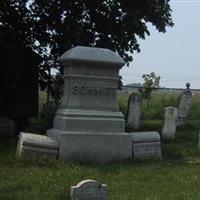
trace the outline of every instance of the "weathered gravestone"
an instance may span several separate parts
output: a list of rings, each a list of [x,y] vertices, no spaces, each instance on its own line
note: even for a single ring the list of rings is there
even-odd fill
[[[57,141],[53,139],[43,135],[41,135],[26,133],[21,132],[19,138],[17,149],[17,156],[20,157],[24,157],[30,159],[34,158],[38,159],[39,158],[47,158],[56,159],[58,155],[58,145]]]
[[[142,103],[142,97],[140,93],[132,93],[129,98],[128,105],[127,123],[127,129],[130,130],[137,130],[140,126],[141,107]]]
[[[70,191],[70,200],[106,200],[107,198],[107,185],[103,184],[101,184],[93,180],[86,180],[81,182],[75,186],[71,186]]]
[[[173,140],[175,139],[176,127],[177,112],[177,108],[173,107],[166,107],[165,109],[165,113],[163,126],[162,131],[162,138],[164,139]]]
[[[187,119],[187,117],[189,109],[192,99],[192,93],[189,87],[190,87],[190,83],[187,83],[186,86],[187,87],[185,91],[180,94],[179,99],[178,107],[177,124],[178,126],[183,125],[184,125]]]
[[[160,159],[162,158],[160,140],[160,134],[159,136],[158,132],[152,131],[149,131],[145,132],[134,132],[129,134],[132,136],[133,142],[133,157],[139,159],[147,159],[149,158]]]
[[[15,124],[14,120],[7,118],[0,118],[0,137],[4,136],[9,137],[14,135],[15,131]]]
[[[64,67],[64,94],[61,107],[58,110],[54,119],[53,129],[47,131],[48,136],[56,138],[59,144],[59,159],[64,160],[86,161],[93,162],[107,162],[115,160],[119,160],[131,157],[132,151],[132,145],[131,136],[124,132],[125,126],[124,116],[119,111],[117,100],[117,89],[119,77],[119,69],[125,64],[119,55],[108,49],[96,48],[78,46],[69,50],[62,55],[59,60]]]

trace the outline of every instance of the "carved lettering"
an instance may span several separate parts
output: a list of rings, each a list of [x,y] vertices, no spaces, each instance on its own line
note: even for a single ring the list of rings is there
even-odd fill
[[[101,95],[101,89],[99,88],[94,88],[94,94],[97,95]]]
[[[80,90],[80,94],[83,95],[85,95],[86,91],[86,90],[85,86],[81,86]]]
[[[77,95],[86,95],[103,96],[114,96],[115,94],[116,88],[101,88],[93,87],[89,87],[82,85],[74,84],[72,87],[72,94]]]
[[[75,83],[72,87],[72,93],[76,95],[78,94],[78,87],[80,87],[76,84]]]
[[[92,88],[88,88],[88,94],[91,95],[93,94],[93,89]]]

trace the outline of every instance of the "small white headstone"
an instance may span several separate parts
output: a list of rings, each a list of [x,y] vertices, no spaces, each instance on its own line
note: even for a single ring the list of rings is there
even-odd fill
[[[132,93],[129,98],[128,107],[127,124],[127,128],[130,130],[137,130],[140,126],[141,107],[142,103],[142,97],[140,93]]]
[[[188,83],[186,84],[187,88],[185,91],[180,94],[179,99],[178,109],[177,122],[176,122],[178,126],[180,125],[184,125],[187,119],[187,117],[189,109],[192,99],[192,91],[191,93],[189,86],[190,88],[190,84]]]
[[[56,159],[58,154],[58,145],[57,141],[49,137],[42,135],[33,134],[29,133],[25,133],[21,132],[19,138],[17,149],[17,156],[21,157],[25,157],[30,159],[33,158],[40,158],[38,157],[47,158],[51,158]]]
[[[155,131],[147,131],[145,132],[136,132],[130,133],[132,137],[133,147],[133,157],[139,159],[147,159],[152,158],[157,159],[161,159],[162,157],[160,143],[160,135]]]
[[[14,134],[15,128],[15,124],[14,120],[7,118],[0,118],[0,136],[13,136]]]
[[[165,139],[174,140],[176,131],[176,126],[177,112],[177,108],[173,107],[166,107],[165,110],[164,122],[162,130],[162,135],[163,139]]]
[[[82,181],[75,186],[71,186],[70,193],[70,200],[106,200],[107,198],[107,185],[98,183],[97,181],[91,180],[86,180]]]

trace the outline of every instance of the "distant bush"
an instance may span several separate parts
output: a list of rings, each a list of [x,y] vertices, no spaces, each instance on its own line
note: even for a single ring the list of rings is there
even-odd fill
[[[42,104],[41,106],[41,110],[38,116],[34,117],[31,117],[29,121],[29,124],[26,130],[28,132],[41,134],[45,134],[48,129],[52,128],[53,124],[53,120],[55,115],[56,110],[58,109],[58,105],[51,101],[50,100],[49,104]]]
[[[178,95],[161,94],[163,95],[154,94],[151,99],[150,101],[143,101],[142,110],[142,119],[145,120],[150,120],[159,119],[159,120],[163,119],[164,115],[164,108],[169,106],[173,106],[176,107],[177,105]]]

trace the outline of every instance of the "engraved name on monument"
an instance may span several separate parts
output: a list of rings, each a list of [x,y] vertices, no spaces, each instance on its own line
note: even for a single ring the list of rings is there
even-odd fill
[[[102,88],[98,87],[100,88],[95,87],[82,85],[74,84],[72,87],[72,94],[77,95],[85,95],[94,96],[92,95],[97,96],[114,96],[115,94],[115,92],[116,88],[112,87],[114,88]]]

